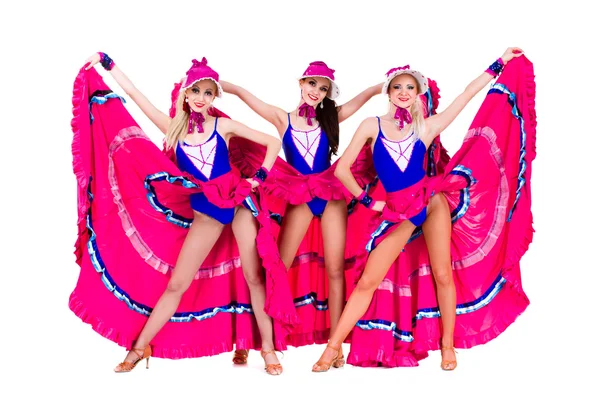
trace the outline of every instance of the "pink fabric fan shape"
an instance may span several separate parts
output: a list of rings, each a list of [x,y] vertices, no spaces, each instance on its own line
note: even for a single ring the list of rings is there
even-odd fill
[[[287,345],[286,337],[298,320],[287,281],[285,268],[279,257],[266,197],[261,190],[251,194],[250,184],[235,170],[207,182],[198,181],[180,171],[174,162],[174,152],[163,153],[142,131],[118,99],[95,100],[94,96],[109,89],[94,68],[87,71],[81,69],[75,81],[73,91],[73,169],[78,183],[78,238],[75,245],[77,261],[81,268],[77,284],[69,299],[69,308],[101,335],[130,350],[158,299],[164,291],[193,217],[188,196],[202,191],[212,203],[220,207],[236,207],[248,198],[255,209],[259,227],[257,246],[266,278],[267,288],[265,310],[274,322],[276,349],[283,350]],[[249,291],[242,272],[238,250],[229,225],[222,234],[184,295],[176,313],[151,342],[154,356],[173,359],[214,355],[237,348],[260,349],[261,341],[250,303]],[[213,116],[227,117],[222,112],[214,110]]]
[[[535,146],[536,134],[535,89],[533,64],[524,56],[513,59],[492,87],[476,115],[460,149],[436,176],[428,177],[408,189],[388,194],[381,189],[374,190],[373,199],[387,199],[387,205],[382,215],[373,217],[362,237],[352,279],[346,281],[349,286],[354,285],[364,269],[368,255],[366,245],[373,247],[402,221],[415,215],[425,207],[433,193],[439,192],[448,200],[452,218],[451,260],[457,295],[454,347],[467,348],[486,343],[500,335],[528,307],[529,301],[523,289],[519,263],[533,238],[530,185],[532,162],[536,155]],[[432,351],[440,348],[441,320],[436,297],[435,284],[424,238],[418,228],[377,289],[369,308],[353,330],[348,363],[359,366],[415,366]]]

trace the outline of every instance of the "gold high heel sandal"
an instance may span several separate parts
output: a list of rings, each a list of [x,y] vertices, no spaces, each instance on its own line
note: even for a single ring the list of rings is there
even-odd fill
[[[133,351],[137,355],[137,359],[132,362],[128,361],[124,361],[117,366],[114,370],[117,373],[124,373],[132,371],[136,367],[138,363],[144,359],[146,359],[146,368],[149,369],[149,359],[152,354],[152,349],[150,345],[148,345],[144,348],[133,348],[129,351]],[[139,353],[141,350],[142,354]]]
[[[318,362],[313,365],[312,372],[327,372],[333,365],[336,369],[342,366],[346,363],[345,362],[343,355],[341,351],[341,347],[337,349],[327,343],[326,349],[328,348],[333,350],[337,353],[332,360],[328,362],[320,359]],[[334,363],[339,363],[337,367]]]
[[[447,371],[453,371],[457,366],[457,361],[455,360],[443,360],[442,358],[441,366],[442,370]],[[442,346],[441,348],[442,352],[444,350],[452,350],[455,354],[457,353],[453,346],[445,346],[447,347]]]
[[[274,364],[267,364],[265,360],[265,371],[270,375],[280,375],[283,371],[282,365],[280,363]],[[273,349],[267,350],[261,349],[260,353],[262,358],[265,359],[266,355],[271,354],[271,353],[275,355],[275,351]]]
[[[234,351],[234,355],[232,359],[232,360],[235,365],[242,365],[247,364],[248,359],[249,351],[244,349],[238,350],[237,349]]]
[[[340,347],[339,352],[338,350],[339,355],[332,363],[332,367],[336,368],[340,368],[344,366],[346,362],[343,354],[342,347]]]

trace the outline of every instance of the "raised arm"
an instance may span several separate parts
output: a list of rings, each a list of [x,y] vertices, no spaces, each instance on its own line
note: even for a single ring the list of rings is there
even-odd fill
[[[282,135],[287,127],[287,113],[282,109],[264,102],[245,89],[239,86],[226,81],[220,81],[221,84],[225,92],[236,95],[254,111],[260,116],[275,126]]]
[[[427,147],[434,138],[438,136],[458,115],[463,110],[470,100],[488,84],[495,77],[486,71],[475,79],[466,87],[464,92],[459,95],[445,110],[435,115],[430,117],[425,120],[427,127],[425,137],[421,139]],[[523,52],[520,48],[510,47],[505,52],[501,58],[505,65],[515,57],[522,56]]]
[[[345,120],[351,116],[357,111],[368,101],[375,96],[381,92],[383,86],[383,82],[379,84],[375,85],[368,88],[363,91],[346,103],[338,107],[338,119],[340,123]]]
[[[139,107],[146,116],[160,129],[162,133],[166,134],[169,126],[170,118],[168,115],[162,112],[149,101],[146,96],[143,95],[126,75],[122,72],[118,66],[113,64],[111,69],[107,69],[118,84],[125,92]],[[89,69],[101,61],[100,53],[95,53],[86,60],[87,65],[85,69]]]

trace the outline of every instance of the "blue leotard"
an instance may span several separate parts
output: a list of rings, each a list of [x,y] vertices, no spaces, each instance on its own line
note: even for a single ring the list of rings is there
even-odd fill
[[[184,142],[177,146],[176,153],[177,162],[178,166],[181,170],[191,174],[197,179],[205,182],[227,173],[231,171],[228,149],[225,141],[221,135],[217,132],[217,126],[218,118],[215,118],[214,130],[211,136],[203,143],[196,145],[191,145]],[[193,209],[209,216],[224,224],[228,224],[233,221],[234,213],[234,208],[220,208],[210,202],[202,192],[190,195],[191,204]]]
[[[380,117],[377,117],[379,128],[377,139],[374,144],[373,151],[373,157],[375,168],[385,190],[389,193],[399,191],[417,183],[423,179],[426,173],[424,167],[424,160],[427,150],[423,142],[411,132],[406,138],[401,141],[392,141],[386,138],[381,129]],[[417,226],[422,225],[426,217],[426,207],[420,213],[410,219],[411,222]]]
[[[291,124],[289,112],[288,114],[288,127],[282,139],[282,145],[287,162],[299,172],[306,175],[323,172],[331,166],[329,158],[329,142],[326,134],[319,126],[312,130],[308,131],[295,130]],[[320,198],[315,198],[307,203],[313,215],[320,217],[323,213],[327,203],[327,201]]]

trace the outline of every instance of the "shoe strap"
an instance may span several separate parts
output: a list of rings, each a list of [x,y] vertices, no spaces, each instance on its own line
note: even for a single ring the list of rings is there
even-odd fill
[[[263,359],[265,358],[265,356],[271,353],[275,354],[276,356],[276,352],[278,352],[282,354],[283,357],[283,352],[278,350],[273,349],[269,349],[267,350],[261,349],[260,354]]]
[[[149,347],[150,346],[147,346],[143,348],[133,348],[129,351],[132,351],[137,355],[139,360],[143,359],[146,351]],[[143,352],[140,355],[139,351]],[[151,349],[150,351],[150,356],[151,354]]]

